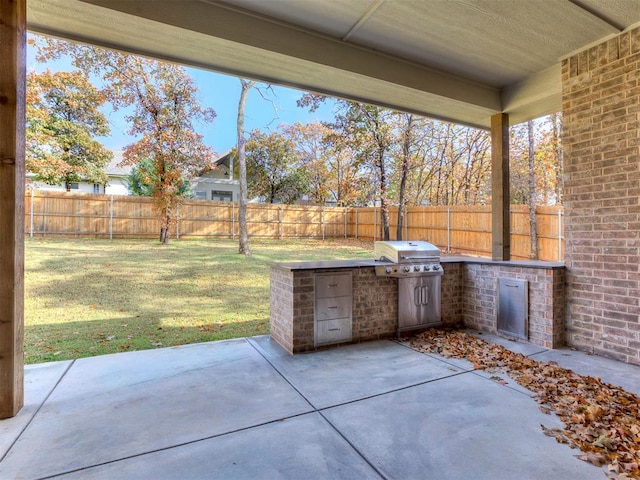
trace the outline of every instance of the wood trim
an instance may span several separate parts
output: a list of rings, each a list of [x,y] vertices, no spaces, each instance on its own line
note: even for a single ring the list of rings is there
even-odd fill
[[[25,147],[26,25],[26,0],[2,0],[0,4],[0,223],[0,309],[0,419],[15,416],[24,404],[23,326],[24,296],[24,186],[25,172],[24,167]]]
[[[491,116],[492,167],[492,260],[510,260],[510,200],[509,177],[509,118],[507,114],[502,113]]]

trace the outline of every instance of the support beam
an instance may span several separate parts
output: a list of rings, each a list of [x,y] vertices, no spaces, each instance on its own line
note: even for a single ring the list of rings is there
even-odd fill
[[[502,89],[443,72],[437,68],[412,62],[308,30],[215,0],[71,0],[28,0],[30,31],[93,44],[256,80],[373,104],[485,129],[489,128],[491,115],[503,111],[500,96]]]
[[[510,210],[509,167],[509,115],[501,113],[491,116],[492,186],[492,260],[510,260]]]
[[[0,235],[0,419],[15,416],[24,404],[23,327],[24,293],[24,200],[25,106],[26,38],[26,0],[1,0],[0,5]]]

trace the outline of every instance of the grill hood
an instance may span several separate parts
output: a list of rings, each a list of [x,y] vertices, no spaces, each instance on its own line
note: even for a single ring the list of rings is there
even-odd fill
[[[376,241],[374,244],[374,254],[375,260],[384,260],[402,264],[402,263],[429,262],[440,262],[440,252],[439,248],[429,242],[421,241]]]

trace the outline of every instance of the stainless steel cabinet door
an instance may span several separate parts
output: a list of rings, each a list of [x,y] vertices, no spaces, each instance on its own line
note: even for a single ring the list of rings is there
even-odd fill
[[[422,276],[418,277],[398,278],[398,331],[404,331],[429,326],[441,324],[441,310],[440,306],[441,284],[441,276]]]

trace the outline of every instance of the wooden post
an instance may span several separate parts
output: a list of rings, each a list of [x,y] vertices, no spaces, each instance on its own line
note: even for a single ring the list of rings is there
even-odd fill
[[[30,238],[32,238],[34,234],[34,188],[30,188],[30,201],[31,199],[30,206]]]
[[[0,226],[0,313],[0,418],[14,417],[24,405],[23,327],[24,293],[24,237],[25,175],[24,164],[25,142],[26,0],[1,0],[0,5]]]
[[[510,201],[509,178],[509,118],[507,114],[496,114],[491,117],[492,187],[492,260],[510,260]]]
[[[109,237],[111,241],[113,238],[113,226],[114,206],[114,199],[113,195],[114,194],[110,195],[110,207],[109,228]]]
[[[357,241],[359,232],[358,215],[358,207],[356,207],[355,210],[355,238]]]

